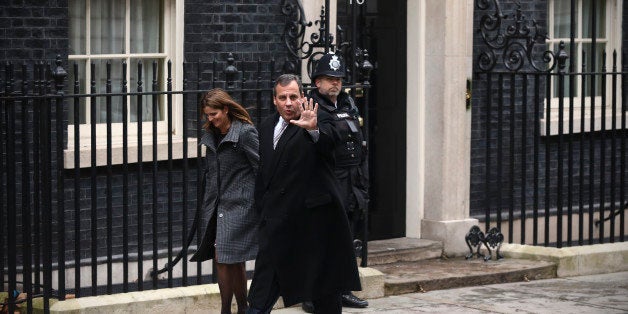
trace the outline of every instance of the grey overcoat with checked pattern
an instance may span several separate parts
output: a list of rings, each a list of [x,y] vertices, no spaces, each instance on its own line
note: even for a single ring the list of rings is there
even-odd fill
[[[258,215],[254,208],[254,192],[255,178],[258,170],[259,156],[258,149],[259,143],[257,130],[254,126],[234,119],[228,132],[219,144],[215,143],[215,138],[213,134],[205,132],[199,144],[206,147],[205,168],[204,176],[206,181],[204,196],[198,223],[203,240],[191,261],[201,261],[212,259],[217,256],[217,262],[229,264],[242,262],[254,259],[258,249]],[[216,214],[216,229],[210,228],[210,220]]]

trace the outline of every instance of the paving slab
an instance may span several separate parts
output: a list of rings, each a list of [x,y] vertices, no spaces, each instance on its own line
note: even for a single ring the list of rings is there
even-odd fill
[[[369,300],[370,306],[364,309],[343,308],[343,313],[380,313],[395,314],[418,313],[549,313],[553,314],[566,313],[628,313],[628,272],[550,279],[546,279],[468,287],[389,296],[382,298]],[[280,314],[289,314],[304,313],[299,307],[286,308],[272,312]]]

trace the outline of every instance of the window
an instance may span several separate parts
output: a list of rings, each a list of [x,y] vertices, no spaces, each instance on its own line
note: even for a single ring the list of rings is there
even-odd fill
[[[571,47],[571,28],[572,0],[548,0],[548,45],[550,50],[556,52],[560,41],[564,41],[566,45],[566,50],[571,59],[567,60],[567,66],[573,61],[574,69],[567,68],[567,72],[582,72],[582,63],[586,65],[585,72],[602,72],[603,55],[606,51],[606,72],[612,72],[613,50],[618,52],[617,68],[621,70],[621,24],[622,0],[575,0],[574,47]],[[574,121],[575,132],[580,132],[580,113],[582,101],[581,97],[585,97],[584,102],[585,116],[590,119],[591,104],[595,102],[596,131],[602,125],[597,120],[601,119],[602,94],[606,96],[606,109],[607,128],[611,128],[611,106],[612,92],[611,75],[595,75],[595,81],[594,96],[591,90],[591,76],[585,76],[585,87],[582,86],[583,75],[575,75],[573,84],[574,108],[578,121]],[[552,84],[551,121],[557,121],[551,125],[551,135],[558,134],[558,121],[559,87],[554,77]],[[568,76],[566,77],[563,89],[564,93],[565,123],[568,118],[570,88]],[[593,45],[593,39],[595,39],[595,63],[593,68],[591,60]],[[617,86],[616,92],[618,107],[621,103],[620,96],[620,86]],[[606,80],[606,88],[602,91],[602,80]],[[586,127],[584,131],[589,131],[590,123],[585,123]],[[540,128],[545,134],[545,124]],[[567,122],[563,132],[567,131]],[[546,118],[541,123],[547,123]]]
[[[167,62],[172,60],[173,89],[177,89],[180,84],[176,78],[181,76],[182,36],[183,0],[69,0],[69,7],[69,56],[70,64],[76,63],[78,67],[78,78],[81,94],[91,93],[91,82],[95,81],[96,93],[105,93],[107,80],[106,63],[111,62],[111,89],[114,94],[122,91],[122,63],[127,62],[126,78],[128,92],[137,92],[138,74],[138,62],[142,62],[142,85],[144,91],[151,91],[154,83],[158,85],[160,90],[165,90]],[[80,123],[80,149],[89,149],[91,141],[91,122],[95,121],[97,146],[104,150],[106,143],[106,97],[95,97],[96,105],[92,111],[89,98],[81,98],[78,122],[74,120],[74,106],[70,106],[68,117],[68,149],[65,153],[74,153],[74,123]],[[154,107],[152,95],[143,96],[141,112],[144,145],[152,145],[152,121],[156,117],[158,133],[161,142],[165,141],[167,132],[166,109],[166,96],[160,96]],[[112,100],[113,144],[121,147],[122,139],[123,96],[113,96]],[[138,96],[128,96],[127,101],[127,115],[130,145],[137,145],[138,111]],[[179,122],[181,109],[179,97],[173,97],[175,102],[172,133],[181,134],[175,129],[181,127]],[[68,70],[70,86],[74,84],[75,79],[73,68]],[[156,81],[153,81],[153,63],[157,64],[156,71]],[[66,167],[73,163],[72,158],[66,158]],[[92,71],[91,63],[95,64],[95,72]]]

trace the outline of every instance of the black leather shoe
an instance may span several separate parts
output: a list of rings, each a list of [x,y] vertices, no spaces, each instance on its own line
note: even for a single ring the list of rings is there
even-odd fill
[[[365,308],[368,306],[368,302],[357,297],[351,293],[340,296],[342,299],[342,305],[345,307],[361,308]]]
[[[312,302],[310,301],[304,301],[301,306],[304,312],[305,311],[307,313],[314,313],[314,306]]]

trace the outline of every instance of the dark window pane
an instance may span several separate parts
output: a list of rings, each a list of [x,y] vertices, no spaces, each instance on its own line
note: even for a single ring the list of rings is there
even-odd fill
[[[157,61],[157,71],[156,75],[157,79],[157,90],[163,89],[163,80],[161,76],[163,72],[163,59],[141,59],[142,63],[142,88],[144,92],[153,91],[153,73],[155,72],[153,69],[153,61]],[[145,95],[140,98],[142,98],[142,121],[153,121],[153,95]],[[138,85],[138,62],[140,59],[131,59],[131,63],[133,70],[131,70],[131,76],[129,90],[137,91]],[[137,122],[138,96],[132,96],[130,102],[130,110],[131,122]],[[157,121],[162,121],[164,118],[163,97],[158,95],[156,105],[157,109],[156,114]]]
[[[90,27],[91,54],[117,54],[124,53],[125,16],[126,7],[124,0],[91,0],[91,7]]]
[[[69,27],[69,40],[70,44],[69,51],[70,54],[86,54],[86,23],[85,12],[86,14],[85,0],[71,0],[69,3],[69,12],[70,16]]]
[[[606,15],[606,0],[583,0],[583,38],[592,38],[593,31],[593,25],[595,25],[596,31],[596,38],[604,38],[606,35],[606,29],[605,31],[606,21],[605,17]],[[595,8],[595,16],[593,16],[593,11]]]
[[[131,2],[130,22],[131,30],[130,40],[131,46],[131,53],[157,53],[162,52],[161,41],[163,29],[163,2],[159,0],[136,0]]]

